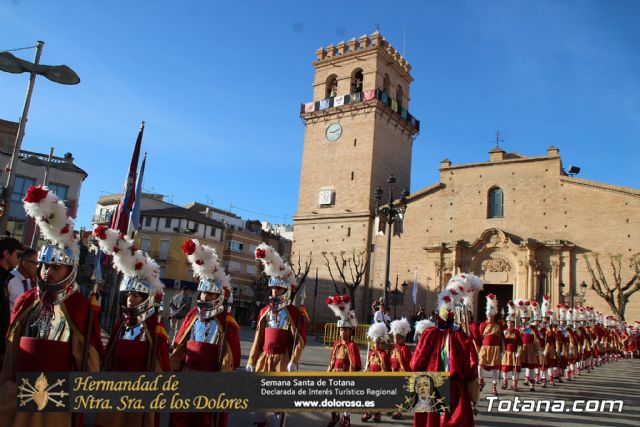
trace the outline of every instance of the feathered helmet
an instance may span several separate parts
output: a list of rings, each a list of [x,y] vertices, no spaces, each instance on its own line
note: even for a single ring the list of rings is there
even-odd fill
[[[377,322],[372,324],[369,328],[367,333],[367,337],[374,343],[387,342],[389,338],[386,324],[382,322]]]
[[[508,301],[508,313],[506,317],[507,322],[508,321],[515,322],[516,318],[517,312],[516,306],[513,300]]]
[[[395,320],[390,323],[390,334],[394,336],[398,335],[406,338],[407,334],[410,332],[411,328],[409,321],[404,317],[400,319]]]
[[[444,290],[438,294],[438,315],[441,320],[446,321],[453,320],[455,316],[455,308],[456,304],[460,303],[461,297],[459,293],[454,289],[449,288]]]
[[[154,313],[153,306],[155,298],[161,300],[163,285],[159,278],[159,266],[154,260],[142,251],[137,249],[133,241],[116,230],[103,226],[97,226],[94,230],[94,234],[102,251],[112,256],[113,267],[124,275],[123,279],[120,284],[119,290],[121,295],[120,300],[121,309],[126,322],[130,325],[140,324]],[[129,292],[135,292],[143,297],[142,302],[133,307],[128,307],[126,302]]]
[[[542,319],[549,318],[550,318],[549,312],[550,314],[550,299],[548,295],[544,295],[543,298],[541,306]]]
[[[462,303],[467,307],[471,307],[474,295],[480,292],[483,288],[483,282],[479,277],[469,273],[460,273],[452,277],[447,284],[446,288],[455,292],[453,294],[456,298],[455,304]]]
[[[416,334],[419,335],[421,334],[427,329],[435,327],[436,325],[432,320],[428,319],[424,319],[417,322],[416,321],[415,328]]]
[[[518,309],[520,319],[530,319],[531,317],[531,305],[530,301],[522,299],[518,299],[516,302],[516,305]]]
[[[568,303],[567,305],[563,304],[558,304],[557,306],[558,316],[558,320],[561,322],[567,322],[568,318],[567,319],[568,311]]]
[[[531,301],[530,303],[532,319],[534,321],[538,321],[538,323],[541,319],[541,316],[540,307],[537,301]]]
[[[197,239],[189,239],[182,244],[181,248],[191,265],[195,276],[199,277],[199,283],[197,289],[200,292],[217,294],[214,300],[208,301],[203,301],[198,299],[197,303],[200,319],[208,319],[224,311],[224,304],[225,300],[229,303],[232,294],[229,276],[224,271],[220,265],[218,256],[214,248],[200,243]]]
[[[358,323],[356,317],[355,311],[350,309],[350,297],[347,295],[341,295],[337,294],[332,297],[328,297],[325,301],[329,307],[338,318],[337,327],[340,328],[355,328]]]
[[[290,304],[291,302],[291,293],[295,290],[296,284],[295,274],[289,265],[283,261],[281,257],[275,249],[265,243],[261,243],[256,249],[255,253],[255,257],[261,261],[264,267],[264,271],[270,278],[268,284],[269,287],[278,287],[287,290],[283,295],[270,297],[270,303],[273,309],[278,310]]]
[[[44,263],[69,266],[69,274],[59,282],[46,285],[46,290],[49,295],[56,295],[59,300],[66,298],[73,290],[78,266],[79,246],[73,231],[74,219],[67,215],[67,208],[63,202],[55,193],[44,186],[32,186],[28,190],[23,201],[25,212],[35,219],[36,223],[47,242],[40,250],[38,256],[39,270]],[[44,284],[38,273],[38,286],[42,292]]]
[[[496,316],[498,313],[498,301],[495,295],[491,293],[486,296],[486,314],[487,318],[490,316]]]
[[[634,330],[636,331],[640,331],[640,321],[634,321]]]

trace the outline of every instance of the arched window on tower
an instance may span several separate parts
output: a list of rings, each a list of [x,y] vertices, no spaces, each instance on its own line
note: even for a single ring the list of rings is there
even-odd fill
[[[390,96],[390,85],[391,87],[390,79],[389,75],[385,73],[384,77],[383,78],[383,92],[389,96]]]
[[[325,98],[333,97],[337,96],[338,82],[337,77],[334,73],[332,75],[328,77],[326,83]]]
[[[398,85],[396,91],[396,100],[398,104],[399,109],[403,107],[403,98],[404,94],[403,93],[403,89],[401,85]]]
[[[488,199],[488,218],[500,218],[504,217],[504,210],[503,205],[504,199],[503,190],[498,187],[494,187],[489,190]]]
[[[352,73],[351,82],[351,93],[358,93],[363,91],[363,70],[359,68]]]

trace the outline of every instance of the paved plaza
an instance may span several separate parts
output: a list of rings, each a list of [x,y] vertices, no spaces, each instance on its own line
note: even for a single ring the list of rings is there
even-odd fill
[[[620,399],[624,401],[623,411],[619,413],[594,414],[564,413],[524,413],[520,412],[498,413],[494,406],[492,413],[487,413],[490,385],[483,391],[478,407],[479,414],[476,418],[476,425],[490,427],[527,426],[601,426],[608,427],[640,425],[640,388],[637,381],[640,376],[640,360],[621,360],[595,369],[592,373],[579,376],[575,380],[544,389],[538,387],[536,392],[520,391],[516,394],[521,399],[566,399],[568,407],[576,399]],[[310,337],[308,345],[303,354],[300,371],[326,371],[329,351],[323,347],[321,342],[316,341],[315,337]],[[326,426],[328,419],[328,413],[296,413],[287,415],[286,426]],[[412,417],[406,416],[401,420],[393,420],[385,414],[381,423],[360,422],[360,414],[354,413],[351,418],[352,426],[376,425],[381,426],[413,426]],[[241,365],[243,370],[250,350],[254,331],[244,327],[241,331],[242,360]],[[254,420],[251,413],[230,414],[230,427],[251,426]],[[499,397],[513,401],[515,397],[514,391],[506,390],[501,393]],[[365,361],[365,349],[361,348],[361,359]]]

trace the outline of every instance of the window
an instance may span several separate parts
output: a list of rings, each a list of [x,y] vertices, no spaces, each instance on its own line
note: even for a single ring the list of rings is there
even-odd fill
[[[248,264],[246,267],[246,270],[248,274],[255,275],[257,271],[255,265]]]
[[[8,215],[10,219],[24,220],[26,217],[22,201],[25,196],[27,191],[30,186],[35,185],[36,181],[31,178],[16,176],[12,193],[11,194],[11,203]]]
[[[404,94],[403,93],[403,89],[401,85],[398,85],[396,91],[396,100],[398,104],[398,109],[402,108],[403,102],[403,98]]]
[[[258,248],[254,245],[249,245],[248,248],[248,253],[251,254],[255,254],[256,248]]]
[[[229,249],[236,252],[242,252],[243,248],[243,243],[238,241],[232,240],[229,243]]]
[[[390,95],[390,85],[391,87],[390,79],[389,75],[385,73],[385,74],[383,78],[383,90],[385,94]]]
[[[162,240],[160,243],[160,247],[158,259],[163,260],[167,260],[170,245],[170,241],[168,240]]]
[[[161,279],[166,278],[166,266],[160,266],[159,277]]]
[[[145,219],[144,223],[145,227],[151,227],[151,219],[153,218],[149,217],[145,217],[144,219]]]
[[[239,262],[233,261],[229,261],[229,264],[228,269],[234,271],[240,271],[241,269],[241,265]]]
[[[488,200],[488,218],[502,218],[504,215],[503,206],[503,202],[504,198],[502,189],[495,187],[489,191]]]
[[[150,239],[146,238],[141,238],[140,243],[140,250],[144,252],[148,252],[150,244]]]
[[[213,227],[211,227],[210,231],[210,235],[211,237],[215,237],[216,235],[217,228]]]
[[[351,82],[351,93],[358,93],[363,91],[363,73],[362,69],[358,68],[352,73]]]
[[[337,78],[335,74],[331,74],[333,75],[329,76],[326,82],[325,98],[328,98],[337,96],[337,92],[338,84]]]
[[[198,232],[199,227],[199,223],[194,223],[193,228],[194,232]]]
[[[66,185],[53,183],[49,183],[48,182],[47,187],[51,190],[62,200],[66,200],[67,198],[68,188],[70,188]]]
[[[172,220],[171,218],[167,218],[165,219],[165,223],[164,227],[167,228],[171,228]]]

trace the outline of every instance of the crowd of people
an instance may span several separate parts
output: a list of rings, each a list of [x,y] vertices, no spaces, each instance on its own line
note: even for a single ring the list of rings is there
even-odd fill
[[[105,349],[102,341],[97,300],[83,297],[75,280],[78,267],[78,243],[64,203],[45,187],[30,187],[24,201],[26,213],[33,217],[47,242],[38,253],[23,248],[17,240],[7,237],[0,238],[0,282],[3,286],[0,315],[2,367],[0,378],[0,426],[54,425],[75,427],[83,424],[83,413],[17,411],[16,372],[116,371],[143,372],[181,371],[230,372],[241,367],[239,327],[230,311],[233,297],[229,278],[221,267],[216,250],[192,238],[181,247],[199,282],[194,308],[186,290],[171,300],[170,307],[174,337],[170,339],[158,312],[163,293],[158,264],[118,230],[99,225],[94,231],[95,239],[123,278],[119,286],[120,320],[114,324]],[[358,322],[347,295],[335,295],[325,301],[338,318],[339,335],[329,354],[328,372],[449,372],[449,394],[446,407],[428,374],[416,381],[413,414],[415,426],[472,426],[480,387],[491,377],[494,395],[502,371],[502,388],[507,388],[509,378],[513,389],[517,390],[520,371],[525,370],[525,383],[532,391],[537,383],[543,387],[568,380],[621,357],[638,357],[638,321],[633,329],[588,307],[574,308],[563,305],[552,311],[546,296],[542,305],[522,300],[509,302],[509,314],[501,322],[497,318],[497,301],[494,295],[487,296],[487,320],[478,326],[469,316],[470,301],[482,288],[482,282],[474,275],[460,274],[453,277],[438,298],[438,308],[428,320],[422,309],[414,325],[404,318],[391,321],[382,302],[368,331],[369,342],[364,363],[353,337]],[[298,290],[294,272],[273,248],[263,243],[254,252],[269,278],[270,299],[258,315],[254,340],[245,369],[249,372],[296,372],[307,341],[306,330],[309,319],[305,310],[292,304]],[[96,415],[95,426],[158,426],[158,413],[110,412]],[[170,415],[170,426],[227,426],[227,413],[174,413]],[[350,427],[350,413],[332,412],[329,425]],[[419,338],[413,354],[405,342],[413,329]],[[383,414],[373,411],[362,414],[361,421],[381,421]],[[268,426],[268,414],[256,413],[256,427]],[[394,420],[404,416],[400,410],[387,414]],[[286,413],[274,414],[284,424]]]

